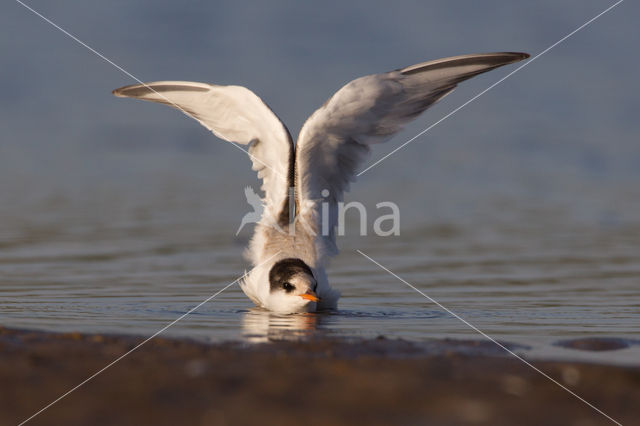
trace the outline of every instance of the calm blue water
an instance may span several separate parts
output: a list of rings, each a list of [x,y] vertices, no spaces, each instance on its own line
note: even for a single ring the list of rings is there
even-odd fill
[[[640,332],[640,155],[637,93],[628,86],[636,79],[639,62],[627,52],[636,50],[636,5],[627,2],[361,177],[347,200],[361,200],[368,208],[368,231],[372,229],[378,201],[394,201],[401,209],[401,236],[382,238],[357,236],[358,220],[351,216],[348,234],[339,240],[342,252],[329,269],[331,282],[343,292],[338,313],[282,317],[256,310],[235,285],[168,330],[166,334],[215,341],[233,340],[256,341],[314,335],[393,337],[419,341],[434,338],[482,338],[477,333],[357,253],[364,252],[492,337],[531,346],[527,354],[637,364],[638,347],[599,353],[572,351],[551,345],[564,338],[607,337],[638,339]],[[234,236],[241,216],[248,211],[242,188],[258,184],[245,156],[169,108],[113,98],[109,91],[133,81],[16,4],[2,6],[0,52],[9,66],[0,84],[0,325],[51,330],[151,334],[239,277],[248,266],[241,257],[251,229]],[[137,1],[112,4],[49,3],[33,1],[32,5],[144,80],[179,79],[246,85],[265,98],[296,135],[305,118],[340,86],[354,77],[453,54],[499,50],[541,51],[606,7],[600,2],[539,2],[523,5],[494,1],[478,9],[473,2],[403,2],[402,7],[368,2],[349,6],[325,1],[321,7],[274,2],[240,6],[232,2],[181,4]],[[375,147],[373,162],[509,72],[511,67],[471,80],[384,146]]]
[[[356,248],[369,255],[413,285],[494,338],[528,345],[545,355],[579,357],[586,354],[550,346],[555,341],[567,338],[598,337],[638,338],[640,331],[640,305],[638,297],[640,270],[640,232],[636,225],[575,226],[554,224],[555,216],[536,213],[545,226],[527,222],[495,224],[479,219],[477,224],[437,223],[404,226],[399,237],[342,237],[342,253],[333,263],[329,273],[333,285],[343,292],[338,313],[281,317],[256,309],[235,285],[166,331],[167,335],[197,338],[209,341],[242,340],[255,342],[320,334],[347,337],[375,337],[379,335],[418,341],[434,338],[483,338],[470,328],[357,253]],[[26,217],[4,217],[13,223],[0,234],[1,260],[0,311],[3,325],[52,330],[152,334],[241,275],[247,265],[240,257],[248,234],[234,239],[235,223],[209,225],[196,219],[203,213],[184,200],[172,207],[174,222],[166,219],[164,199],[130,198],[129,203],[151,205],[125,208],[121,197],[115,211],[107,215],[109,198],[75,216],[69,200],[51,201],[38,222]],[[638,355],[637,347],[589,356],[608,361],[632,362]],[[197,188],[184,197],[200,198]]]

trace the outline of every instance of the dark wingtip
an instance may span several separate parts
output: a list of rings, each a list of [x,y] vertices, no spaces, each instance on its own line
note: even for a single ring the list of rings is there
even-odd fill
[[[527,53],[523,52],[507,52],[510,54],[515,55],[518,59],[519,60],[523,60],[529,58],[531,55]]]
[[[123,89],[125,89],[125,87],[120,87],[122,88],[118,88],[111,91],[112,94],[117,97],[125,97],[123,94]]]
[[[487,54],[489,55],[493,55],[500,56],[507,61],[507,62],[502,63],[505,65],[509,63],[512,63],[524,60],[530,57],[530,54],[523,52],[498,52],[494,53]]]
[[[530,54],[523,52],[501,52],[497,55],[501,55],[506,59],[500,66],[509,64],[521,61],[529,58]]]

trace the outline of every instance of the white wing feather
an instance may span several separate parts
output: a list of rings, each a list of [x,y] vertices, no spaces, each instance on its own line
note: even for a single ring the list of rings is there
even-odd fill
[[[528,58],[528,54],[506,52],[457,56],[418,64],[386,73],[361,77],[344,86],[307,120],[300,132],[296,150],[296,190],[304,221],[314,222],[318,235],[322,230],[320,202],[325,201],[329,202],[328,233],[328,238],[323,239],[329,251],[335,251],[335,227],[337,223],[337,202],[341,200],[351,181],[355,181],[355,173],[370,151],[369,145],[387,140],[403,126],[453,90],[459,82],[501,66]],[[322,190],[329,190],[329,197],[323,197]]]
[[[288,212],[287,202],[292,170],[293,152],[293,145],[290,134],[285,126],[264,102],[253,92],[241,86],[221,86],[195,82],[173,81],[161,81],[128,86],[114,90],[113,94],[119,97],[130,97],[165,104],[178,109],[187,115],[195,119],[221,139],[249,146],[249,153],[255,170],[263,181],[262,189],[265,193],[266,206],[274,217],[278,217],[283,208]]]

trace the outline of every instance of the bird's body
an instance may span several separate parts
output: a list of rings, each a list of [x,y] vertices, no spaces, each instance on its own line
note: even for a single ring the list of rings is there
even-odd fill
[[[403,126],[453,90],[459,82],[495,68],[527,58],[528,54],[505,52],[457,56],[418,64],[390,72],[362,77],[352,81],[339,90],[304,123],[295,146],[287,128],[257,95],[245,88],[238,86],[219,86],[193,82],[165,81],[123,87],[114,91],[116,96],[137,98],[174,106],[190,117],[194,118],[222,139],[248,146],[254,169],[263,182],[264,209],[246,254],[254,267],[245,276],[241,283],[242,290],[256,305],[281,313],[305,312],[336,307],[339,293],[330,287],[325,269],[329,258],[337,253],[335,234],[338,217],[338,204],[354,179],[356,171],[370,151],[370,145],[386,141]],[[256,208],[258,203],[247,195],[247,200]]]
[[[299,215],[294,222],[284,226],[279,230],[267,224],[258,223],[253,237],[246,252],[248,258],[255,266],[245,277],[241,283],[241,287],[245,293],[256,305],[265,307],[274,311],[286,313],[291,312],[286,303],[282,308],[277,299],[271,303],[267,302],[272,294],[270,286],[263,284],[270,282],[269,274],[274,265],[280,262],[291,263],[291,259],[300,259],[312,272],[313,282],[303,284],[300,293],[302,294],[310,290],[318,297],[317,301],[306,299],[295,300],[302,303],[295,310],[296,312],[313,311],[320,309],[330,309],[335,308],[340,294],[330,287],[326,275],[325,268],[328,258],[328,253],[323,253],[322,248],[316,243],[317,235],[303,223]],[[265,259],[273,259],[273,262],[263,263]]]

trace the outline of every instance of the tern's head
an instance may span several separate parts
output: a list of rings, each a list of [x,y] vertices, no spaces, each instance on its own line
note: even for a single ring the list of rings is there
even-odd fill
[[[269,271],[269,308],[275,311],[285,313],[304,312],[315,311],[319,299],[316,294],[317,282],[310,267],[300,259],[296,258],[287,258],[276,262]]]

